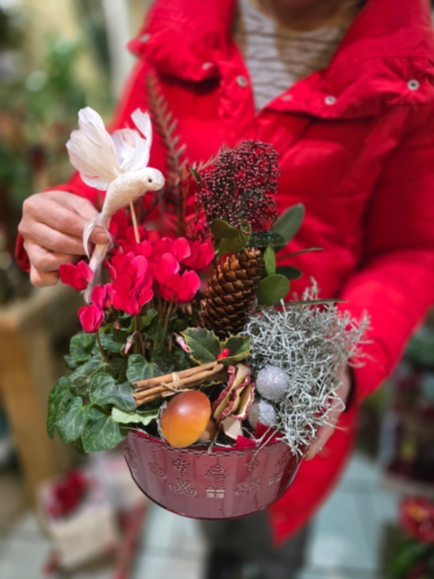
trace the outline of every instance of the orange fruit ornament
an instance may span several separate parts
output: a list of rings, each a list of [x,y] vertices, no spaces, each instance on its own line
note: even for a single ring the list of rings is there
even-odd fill
[[[209,421],[211,416],[211,406],[209,398],[202,392],[198,391],[190,391],[178,394],[171,399],[162,413],[160,421],[160,426],[161,432],[165,440],[172,446],[178,448],[182,448],[187,447],[196,442],[207,427]]]

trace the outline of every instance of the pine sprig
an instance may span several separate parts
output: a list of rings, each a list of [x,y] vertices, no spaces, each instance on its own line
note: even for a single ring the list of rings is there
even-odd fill
[[[166,151],[166,184],[160,201],[164,203],[165,211],[174,215],[176,219],[176,233],[181,236],[185,234],[187,191],[185,184],[187,173],[187,161],[182,158],[186,148],[185,144],[179,145],[180,141],[179,135],[175,135],[177,120],[173,118],[172,112],[168,110],[168,103],[162,94],[155,74],[149,72],[146,77],[146,86],[149,110],[155,131],[159,136]]]

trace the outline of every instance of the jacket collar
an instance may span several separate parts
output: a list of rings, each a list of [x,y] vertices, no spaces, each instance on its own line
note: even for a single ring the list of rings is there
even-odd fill
[[[423,102],[434,99],[434,67],[431,59],[434,49],[429,0],[367,0],[366,4],[345,35],[328,69],[318,72],[299,82],[289,91],[290,97],[278,104],[273,101],[272,108],[312,114],[328,118],[378,115],[387,105]],[[133,52],[146,58],[162,73],[189,81],[199,81],[219,77],[219,62],[230,59],[237,50],[232,40],[232,25],[236,8],[236,0],[157,0],[149,12],[142,30],[129,46]]]

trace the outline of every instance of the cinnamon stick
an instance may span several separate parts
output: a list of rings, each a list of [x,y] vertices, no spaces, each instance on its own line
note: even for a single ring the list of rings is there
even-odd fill
[[[145,403],[151,402],[158,398],[171,396],[179,392],[197,387],[205,383],[210,380],[214,380],[218,379],[224,381],[226,377],[223,364],[217,363],[213,363],[210,369],[210,364],[197,367],[202,371],[195,372],[195,375],[184,377],[182,380],[180,372],[176,383],[173,379],[172,374],[159,378],[161,379],[168,376],[169,380],[151,388],[143,389],[133,394],[137,407]],[[208,370],[203,370],[206,365]]]
[[[136,392],[146,389],[152,388],[163,383],[173,382],[173,371],[172,373],[139,381],[135,382],[134,384],[136,387]],[[214,368],[218,365],[222,367],[222,364],[216,361],[209,363],[200,365],[196,367],[187,369],[182,371],[178,373],[179,378],[181,381],[185,378],[196,375],[207,370],[210,370]]]

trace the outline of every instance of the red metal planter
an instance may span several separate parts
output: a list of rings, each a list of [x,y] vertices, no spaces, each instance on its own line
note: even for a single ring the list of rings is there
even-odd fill
[[[175,449],[160,439],[152,437],[141,431],[131,430],[124,444],[124,454],[132,476],[137,485],[151,500],[165,508],[180,515],[200,519],[227,519],[249,515],[265,508],[282,496],[290,486],[296,474],[301,458],[293,454],[283,442],[270,443],[259,450],[254,448],[236,450],[218,448],[209,453],[207,448],[193,447],[186,449]]]

